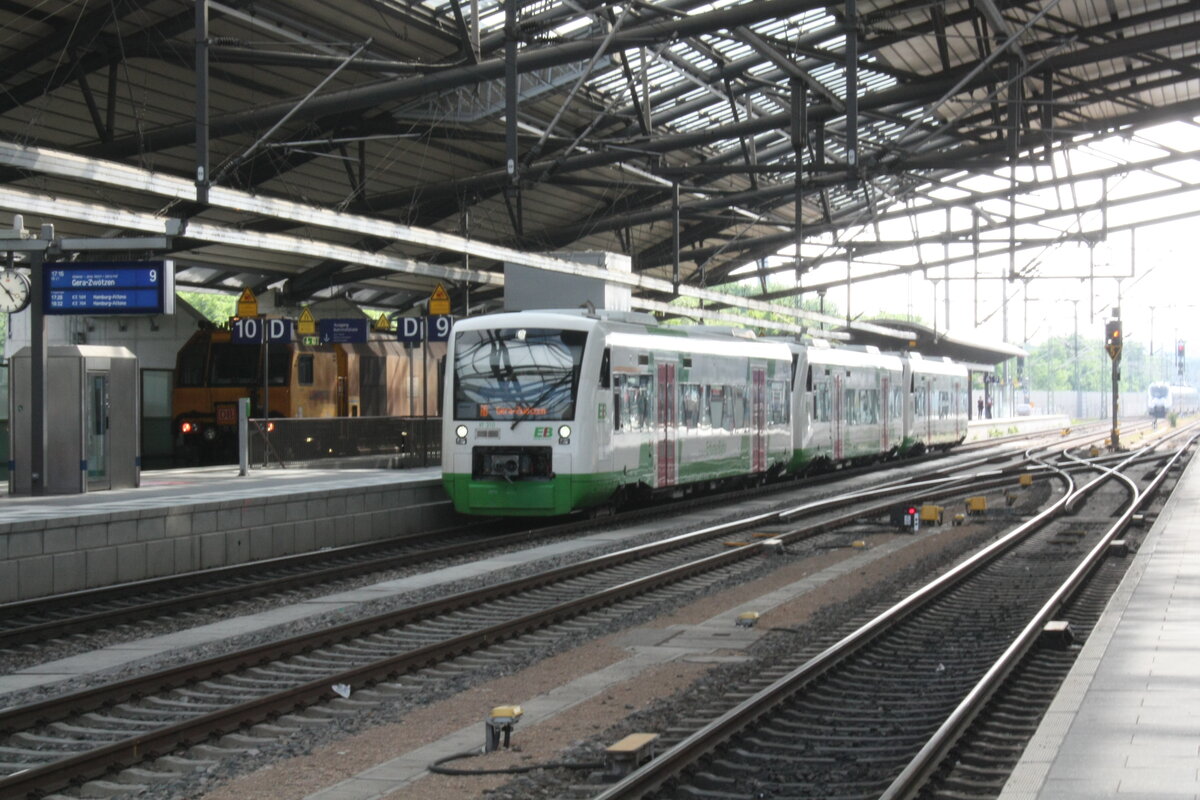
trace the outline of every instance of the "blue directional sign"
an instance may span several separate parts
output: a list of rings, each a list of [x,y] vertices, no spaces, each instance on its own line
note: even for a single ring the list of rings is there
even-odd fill
[[[263,341],[264,331],[268,342],[290,343],[293,338],[293,330],[294,324],[292,320],[275,318],[245,317],[233,319],[231,327],[231,342],[238,344],[258,344]]]
[[[365,318],[357,319],[322,319],[317,321],[318,338],[321,344],[346,343],[362,343],[367,341],[369,320]]]
[[[101,315],[174,313],[174,263],[168,260],[137,262],[47,262],[43,268],[43,313],[48,314],[66,315],[77,314]]]

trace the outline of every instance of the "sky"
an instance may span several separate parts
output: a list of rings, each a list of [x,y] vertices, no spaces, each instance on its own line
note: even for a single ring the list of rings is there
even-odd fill
[[[1115,202],[1176,186],[1196,187],[1162,200],[1144,199],[1130,205],[1108,207],[1109,226],[1140,223],[1134,231],[1114,231],[1092,248],[1079,242],[1048,245],[1018,252],[1015,268],[1036,275],[1029,283],[1003,281],[1009,270],[1009,255],[980,258],[979,303],[975,306],[974,264],[969,260],[951,267],[950,332],[982,339],[1004,340],[1021,346],[1072,333],[1076,323],[1082,337],[1101,339],[1113,307],[1118,305],[1127,341],[1154,342],[1154,350],[1172,349],[1177,338],[1194,342],[1192,350],[1200,354],[1200,280],[1195,266],[1200,250],[1200,132],[1196,124],[1179,122],[1143,130],[1131,137],[1114,136],[1056,156],[1057,173],[1081,175],[1121,163],[1138,162],[1166,154],[1164,148],[1195,155],[1161,173],[1138,169],[1104,183],[1098,179],[1078,182],[1073,198],[1069,189],[1048,190],[1018,199],[1017,216],[1021,220],[1059,207],[1072,208],[1098,202],[1103,195]],[[919,274],[855,283],[850,296],[850,315],[911,314],[946,331],[945,281],[930,281]],[[1066,213],[1038,223],[1018,223],[1017,236],[1052,240],[1064,231],[1101,233],[1103,220],[1099,210],[1084,214]],[[885,240],[912,238],[913,230],[939,233],[946,225],[946,211],[916,212],[907,220],[882,224],[878,235]],[[922,254],[912,248],[854,262],[854,274],[919,263]],[[846,279],[845,260],[821,266],[805,276],[806,284]],[[1007,184],[1008,167],[1002,176],[977,174],[960,178],[972,190],[1000,189]],[[1050,166],[1017,168],[1017,180],[1051,177]],[[952,228],[969,228],[972,210],[965,205],[952,210]],[[1006,220],[1010,216],[1007,199],[982,206],[980,210]],[[846,289],[831,288],[825,297],[845,313]],[[938,199],[954,200],[967,194],[950,187],[938,190]],[[943,245],[924,248],[926,259],[943,259]],[[816,256],[825,251],[819,243],[805,243],[804,256]],[[1009,293],[1006,337],[1000,288]],[[1156,220],[1191,212],[1195,217],[1155,224]],[[952,248],[953,255],[970,254],[970,242]],[[930,277],[942,277],[943,268],[930,269]],[[875,234],[868,228],[861,235],[870,240]],[[1007,241],[1007,232],[991,235]],[[790,251],[779,257],[790,262]]]

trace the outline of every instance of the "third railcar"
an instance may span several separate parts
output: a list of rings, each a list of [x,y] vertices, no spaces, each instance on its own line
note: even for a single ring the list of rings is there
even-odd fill
[[[473,318],[457,322],[451,338],[443,419],[443,481],[458,510],[467,513],[507,515],[554,515],[619,501],[624,495],[691,492],[725,481],[763,478],[824,463],[837,464],[955,444],[966,436],[966,369],[942,360],[884,355],[873,349],[837,349],[776,342],[710,329],[661,326],[645,314],[569,311],[514,312]]]

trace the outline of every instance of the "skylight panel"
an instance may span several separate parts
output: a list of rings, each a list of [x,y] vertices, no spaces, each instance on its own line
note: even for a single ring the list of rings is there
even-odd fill
[[[1148,143],[1181,152],[1194,152],[1200,149],[1200,130],[1196,125],[1185,122],[1172,122],[1162,125],[1156,126],[1138,131],[1135,136],[1135,140],[1143,140]]]
[[[1089,149],[1110,158],[1117,163],[1135,163],[1160,158],[1167,154],[1164,150],[1152,146],[1147,142],[1131,141],[1122,137],[1111,137],[1100,141],[1091,143]]]

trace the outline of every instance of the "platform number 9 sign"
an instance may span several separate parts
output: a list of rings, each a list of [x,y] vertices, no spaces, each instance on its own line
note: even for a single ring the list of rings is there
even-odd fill
[[[443,342],[448,341],[453,322],[452,317],[447,315],[432,315],[427,318],[427,337],[428,341],[432,341]]]

